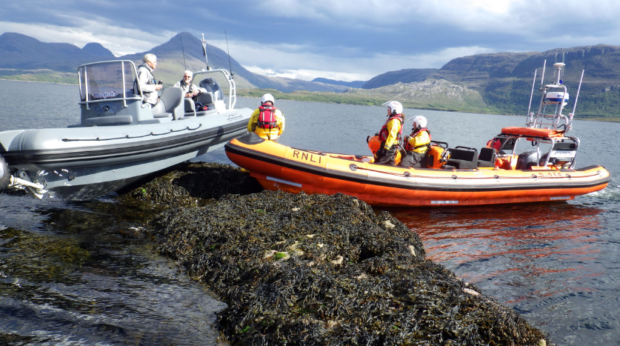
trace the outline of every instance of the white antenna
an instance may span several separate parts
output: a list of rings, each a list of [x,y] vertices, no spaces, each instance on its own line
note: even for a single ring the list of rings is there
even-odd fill
[[[528,118],[528,126],[531,121],[531,118],[530,120],[531,115],[530,114],[533,95],[535,84],[537,73],[537,69],[535,69],[534,75],[531,92],[528,108],[527,116]]]
[[[204,32],[202,35],[202,41],[203,53],[205,57],[206,66],[207,70],[211,70],[211,69],[208,63],[208,59],[206,49],[206,40],[204,38]]]
[[[574,107],[573,108],[572,113],[569,114],[570,119],[569,124],[571,124],[571,128],[572,126],[572,120],[576,112],[577,103],[584,74],[585,70],[582,70],[580,81],[575,99]],[[569,130],[568,128],[567,131]]]
[[[544,61],[543,68],[541,76],[541,90],[543,86],[543,84],[545,71],[546,65],[546,58]]]

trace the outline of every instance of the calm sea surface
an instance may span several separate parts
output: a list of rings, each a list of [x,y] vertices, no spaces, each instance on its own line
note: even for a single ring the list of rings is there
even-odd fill
[[[43,344],[187,345],[216,343],[217,333],[211,325],[224,304],[215,300],[206,288],[178,274],[172,262],[152,254],[146,245],[131,239],[132,219],[110,220],[105,205],[114,208],[113,202],[104,196],[95,203],[69,203],[0,194],[0,333],[21,336],[24,342]],[[620,164],[617,159],[619,123],[575,121],[573,134],[581,139],[577,167],[602,163],[613,175],[608,189],[569,202],[484,207],[396,209],[391,211],[422,238],[429,257],[452,270],[462,279],[474,283],[485,292],[518,312],[526,319],[546,332],[560,345],[601,345],[620,344],[620,188]],[[287,101],[275,101],[286,117],[286,131],[279,142],[294,147],[353,154],[368,154],[365,137],[376,133],[386,119],[384,108]],[[79,122],[77,86],[0,81],[0,130],[31,128],[62,127]],[[452,148],[458,145],[480,148],[504,126],[524,126],[525,117],[455,113],[406,109],[406,131],[410,128],[412,116],[420,114],[428,118],[433,139],[448,142]],[[221,149],[198,158],[204,161],[230,163]],[[259,100],[240,98],[236,107],[256,108]]]

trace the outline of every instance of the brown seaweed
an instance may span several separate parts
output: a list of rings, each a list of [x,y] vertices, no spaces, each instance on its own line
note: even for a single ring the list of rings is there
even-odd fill
[[[483,293],[475,286],[462,281],[444,267],[425,258],[425,251],[418,236],[385,211],[378,214],[364,202],[346,195],[296,195],[280,192],[251,193],[258,189],[246,173],[225,165],[189,166],[187,171],[171,172],[121,197],[126,202],[136,199],[170,207],[158,215],[149,225],[159,252],[176,260],[195,279],[206,283],[229,307],[220,314],[218,325],[232,344],[246,345],[547,345],[547,337],[516,313]]]

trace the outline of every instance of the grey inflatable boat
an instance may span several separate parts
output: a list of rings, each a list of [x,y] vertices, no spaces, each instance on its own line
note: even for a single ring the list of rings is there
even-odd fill
[[[247,126],[252,110],[247,108],[235,109],[236,97],[235,83],[228,71],[219,69],[196,72],[194,78],[206,92],[199,94],[197,101],[205,107],[196,110],[192,99],[184,99],[180,88],[164,88],[157,105],[151,107],[143,102],[143,93],[135,82],[137,74],[134,62],[126,60],[97,62],[80,66],[78,70],[81,116],[81,123],[64,128],[17,130],[0,132],[0,190],[5,188],[24,189],[34,196],[41,198],[45,196],[81,200],[97,197],[120,189],[145,176],[191,159],[222,146],[231,139],[247,133]],[[227,98],[218,81],[228,83]]]

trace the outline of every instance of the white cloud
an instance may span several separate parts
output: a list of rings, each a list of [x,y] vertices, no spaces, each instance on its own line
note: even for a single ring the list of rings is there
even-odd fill
[[[177,33],[163,32],[158,35],[134,29],[130,29],[108,25],[102,20],[88,20],[82,19],[80,22],[80,27],[69,27],[38,23],[26,23],[0,22],[0,32],[17,32],[35,38],[40,41],[50,43],[68,43],[73,44],[81,48],[88,43],[93,42],[99,43],[111,51],[117,56],[149,50],[155,46],[167,41]]]
[[[255,66],[244,66],[245,68],[254,73],[272,77],[280,77],[305,80],[310,81],[316,78],[325,78],[342,81],[365,81],[375,76],[374,74],[362,73],[349,73],[329,71],[306,70],[302,69],[294,70],[287,69],[283,70],[266,69]]]
[[[609,30],[617,31],[620,27],[617,15],[620,11],[620,3],[607,0],[591,0],[586,3],[582,0],[443,0],[429,1],[393,0],[267,0],[259,7],[277,16],[293,18],[303,18],[347,25],[360,25],[364,23],[372,23],[380,28],[398,27],[405,23],[421,22],[433,25],[440,25],[457,28],[464,31],[475,32],[501,33],[536,38],[543,35],[551,36],[575,30],[579,25],[587,25],[591,28],[605,27]]]
[[[271,47],[267,54],[276,54],[270,56],[278,56],[277,60],[270,59],[262,60],[260,64],[256,64],[254,47],[250,46],[236,45],[235,49],[244,52],[240,57],[250,57],[246,60],[238,59],[241,64],[252,72],[268,76],[273,76],[309,80],[320,77],[344,81],[367,80],[380,74],[390,71],[413,68],[438,68],[454,58],[471,55],[494,52],[492,49],[481,47],[460,47],[450,48],[435,52],[424,54],[405,56],[400,55],[376,54],[368,57],[352,58],[337,58],[326,56],[309,55],[302,53],[277,51],[277,46]],[[318,61],[323,61],[323,69],[313,69],[309,66],[316,66]]]

